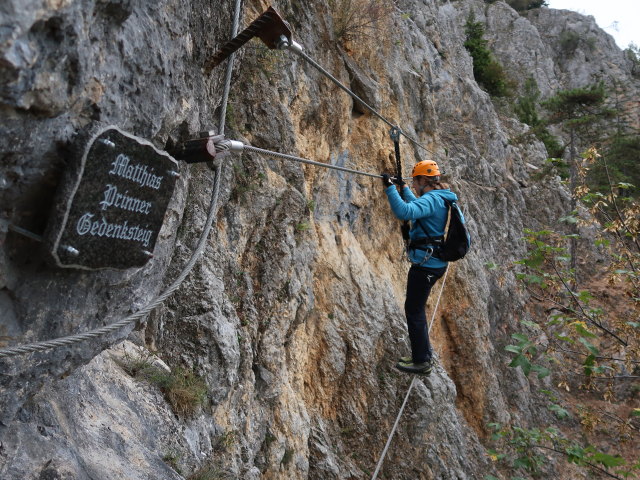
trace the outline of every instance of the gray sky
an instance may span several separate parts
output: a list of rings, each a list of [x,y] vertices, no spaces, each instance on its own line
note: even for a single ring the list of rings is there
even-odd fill
[[[613,36],[621,50],[627,48],[632,41],[636,46],[640,46],[640,0],[546,0],[550,8],[572,10],[585,15],[590,15],[594,17],[598,25],[608,33]]]

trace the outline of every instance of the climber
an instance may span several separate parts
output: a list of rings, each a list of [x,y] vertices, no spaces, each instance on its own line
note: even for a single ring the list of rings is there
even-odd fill
[[[438,166],[434,161],[424,160],[415,165],[412,172],[412,188],[416,191],[415,196],[402,179],[393,177],[386,173],[382,173],[382,179],[391,209],[397,218],[404,220],[411,220],[410,239],[407,249],[408,257],[411,263],[408,275],[405,305],[405,312],[411,346],[411,357],[401,357],[396,365],[399,370],[407,372],[427,375],[431,373],[432,363],[432,351],[429,339],[425,308],[431,288],[446,270],[447,262],[437,258],[438,245],[442,244],[448,216],[448,208],[445,201],[456,201],[457,197],[440,178],[441,173]],[[400,195],[394,183],[400,188]]]

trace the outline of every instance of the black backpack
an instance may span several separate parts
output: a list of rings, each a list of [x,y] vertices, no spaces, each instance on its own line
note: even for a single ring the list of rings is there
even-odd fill
[[[441,247],[434,252],[435,256],[445,261],[455,261],[464,258],[470,247],[470,236],[464,222],[462,214],[459,207],[456,202],[445,201],[449,209],[449,223],[448,228],[444,242]]]
[[[462,214],[456,202],[445,200],[449,213],[448,228],[444,238],[440,237],[434,239],[428,235],[427,231],[418,219],[417,222],[427,236],[426,242],[435,245],[433,256],[446,262],[455,261],[464,258],[470,247],[470,236],[463,220]]]

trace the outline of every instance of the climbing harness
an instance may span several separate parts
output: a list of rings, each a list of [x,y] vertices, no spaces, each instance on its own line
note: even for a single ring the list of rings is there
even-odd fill
[[[144,317],[168,298],[182,283],[189,274],[204,250],[215,218],[221,180],[223,172],[223,163],[216,167],[214,186],[207,217],[202,234],[190,259],[174,282],[161,294],[140,310],[117,322],[88,332],[72,335],[51,340],[38,342],[12,347],[0,349],[0,358],[6,358],[23,354],[44,351],[57,347],[73,345],[93,338],[97,338],[125,327]],[[231,58],[228,65],[221,112],[220,132],[224,132],[224,121],[230,85],[232,64],[233,58]],[[42,237],[17,226],[9,224],[9,229],[38,241],[42,241]],[[236,34],[239,22],[241,0],[236,0],[236,5],[232,30],[232,37]]]

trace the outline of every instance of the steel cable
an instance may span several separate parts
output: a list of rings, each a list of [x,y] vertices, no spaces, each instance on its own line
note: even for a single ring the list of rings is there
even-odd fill
[[[378,463],[371,479],[372,480],[376,479],[381,467],[391,442],[393,436],[396,430],[410,394],[416,381],[416,377],[414,376],[406,394],[402,405],[398,415],[396,419],[391,432],[389,436]]]
[[[140,310],[117,322],[91,331],[51,340],[33,343],[19,346],[0,349],[0,359],[21,354],[43,351],[57,347],[70,345],[102,336],[120,329],[144,317],[163,302],[179,287],[190,272],[204,250],[214,220],[219,190],[222,166],[219,166],[216,171],[213,195],[203,233],[192,256],[175,281],[161,294]]]
[[[225,87],[223,92],[219,122],[219,134],[224,135],[225,127],[227,106],[230,89],[233,64],[235,53],[231,53],[228,61],[225,79]],[[236,0],[231,38],[236,36],[239,26],[240,8],[241,0]]]
[[[189,274],[204,250],[214,221],[224,163],[216,167],[213,192],[203,232],[190,259],[174,282],[162,293],[140,310],[115,323],[80,334],[76,334],[51,340],[0,349],[0,359],[18,355],[43,351],[58,347],[71,345],[108,334],[123,328],[144,317],[168,298],[182,283]],[[224,121],[231,79],[231,72],[233,65],[231,57],[228,65],[221,109],[220,132],[224,132]],[[232,37],[236,34],[238,28],[241,0],[236,0],[236,7]],[[18,227],[10,226],[13,230],[37,240],[33,235],[28,235],[27,231]]]
[[[353,98],[362,104],[367,110],[391,127],[398,129],[399,133],[416,146],[434,155],[436,154],[430,149],[420,143],[408,135],[401,129],[399,127],[383,116],[356,94],[342,83],[329,72],[299,48],[292,48],[289,42],[285,42],[285,48],[292,51],[310,64],[328,78],[335,84]]]
[[[382,175],[378,174],[374,174],[344,167],[324,163],[306,159],[301,157],[271,151],[248,145],[244,145],[243,150],[249,151],[276,158],[294,161],[340,171],[376,178],[382,178]]]

